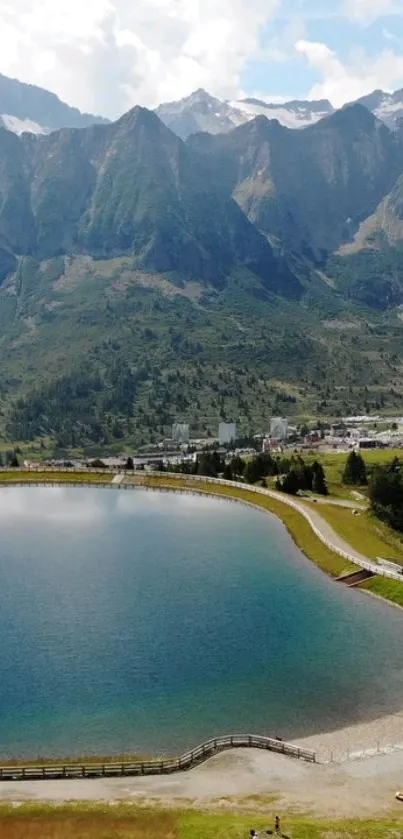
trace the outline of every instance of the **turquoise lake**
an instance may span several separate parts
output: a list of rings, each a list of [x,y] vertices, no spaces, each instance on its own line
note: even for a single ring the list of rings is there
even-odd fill
[[[129,753],[174,753],[216,734],[250,732],[290,738],[332,729],[403,708],[403,612],[330,580],[301,554],[278,519],[239,504],[196,496],[94,488],[8,487],[0,490],[0,757]]]

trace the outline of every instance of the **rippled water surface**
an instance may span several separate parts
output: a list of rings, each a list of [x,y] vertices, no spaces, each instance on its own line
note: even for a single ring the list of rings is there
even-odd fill
[[[175,752],[215,734],[246,731],[291,737],[332,728],[403,707],[403,613],[330,580],[303,557],[277,519],[234,503],[194,496],[91,488],[0,488],[0,752],[1,756]]]

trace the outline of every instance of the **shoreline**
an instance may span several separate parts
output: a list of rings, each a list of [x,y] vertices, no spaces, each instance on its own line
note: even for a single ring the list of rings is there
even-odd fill
[[[316,765],[337,765],[359,763],[374,757],[403,752],[403,705],[402,710],[391,714],[386,714],[371,720],[356,723],[329,731],[325,731],[303,737],[287,738],[287,744],[315,752],[317,757]],[[123,762],[165,760],[175,759],[179,755],[161,756],[157,754],[138,755],[124,754],[100,755],[95,754],[69,757],[27,757],[14,760],[10,758],[0,758],[0,768],[13,767],[74,765],[103,763],[118,764]],[[297,758],[285,756],[293,763]],[[231,754],[234,752],[230,749],[222,754]],[[198,748],[196,744],[191,748]]]
[[[208,483],[201,478],[199,481],[188,481],[182,476],[167,475],[166,477],[149,476],[141,478],[139,482],[131,483],[129,475],[125,477],[126,486],[158,491],[187,492],[230,500],[247,505],[266,513],[272,514],[281,520],[294,543],[309,561],[314,563],[328,576],[335,580],[347,573],[358,571],[362,566],[352,557],[348,558],[336,550],[318,535],[312,522],[301,510],[292,508],[289,502],[271,494],[256,494],[246,484],[243,489],[236,485],[233,487],[220,484]],[[388,580],[377,574],[372,580],[356,585],[355,589],[397,608],[403,609],[403,581]],[[375,591],[370,590],[373,582],[379,586]],[[176,487],[171,481],[177,482]]]
[[[379,755],[385,755],[397,752],[403,751],[403,705],[402,710],[391,714],[387,714],[373,720],[357,723],[328,732],[319,733],[302,738],[294,738],[293,742],[299,747],[316,750],[319,763],[326,764],[333,763],[338,764],[364,760]]]
[[[2,480],[0,475],[0,486],[39,484],[44,486],[54,484],[69,486],[76,479],[77,484],[108,487],[118,489],[139,489],[155,491],[191,492],[244,504],[275,516],[281,520],[293,541],[310,562],[314,562],[326,575],[334,578],[340,571],[340,566],[346,566],[346,561],[326,547],[300,513],[289,508],[285,502],[253,493],[247,484],[243,490],[236,487],[224,487],[220,484],[208,483],[201,477],[199,481],[188,481],[185,476],[168,475],[164,476],[123,474],[121,483],[113,482],[116,473],[109,472],[102,475],[98,473],[22,472],[17,471]],[[334,730],[293,739],[294,745],[316,751],[319,763],[342,763],[360,760],[379,755],[403,751],[403,706],[402,711],[384,715],[374,720],[360,722]],[[296,533],[292,525],[296,515],[310,532],[313,544],[317,544],[329,554],[333,554],[336,565],[336,574],[305,546],[301,533]],[[402,609],[402,605],[391,599],[358,587],[361,592],[371,595],[385,604]],[[28,758],[16,761],[16,765],[33,762]],[[112,756],[111,761],[119,759]]]

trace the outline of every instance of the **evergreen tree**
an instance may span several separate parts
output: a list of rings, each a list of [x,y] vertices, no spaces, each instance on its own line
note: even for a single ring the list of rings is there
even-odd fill
[[[198,456],[196,463],[196,474],[208,477],[217,477],[220,472],[224,469],[224,465],[218,452],[212,451],[214,452],[204,452]]]
[[[256,483],[263,478],[276,475],[278,474],[278,466],[276,461],[269,454],[261,453],[254,458],[253,458],[246,463],[244,472],[245,480],[249,483]]]
[[[223,471],[223,478],[226,480],[232,481],[234,478],[233,472],[231,464],[226,464]]]
[[[321,464],[316,461],[312,465],[312,490],[316,493],[324,496],[328,495],[328,490],[325,473],[323,468]]]
[[[372,512],[382,520],[386,522],[396,530],[403,531],[403,474],[393,463],[388,466],[379,466],[374,469],[372,473],[369,485],[369,495]]]
[[[353,451],[348,456],[343,476],[343,483],[356,486],[363,486],[367,484],[367,471],[365,462],[362,456]]]
[[[238,454],[231,460],[231,466],[234,476],[243,476],[245,469],[245,462]]]
[[[127,459],[126,465],[125,469],[129,471],[133,471],[134,469],[134,464],[133,459],[130,455]]]
[[[16,468],[20,466],[19,461],[17,455],[15,451],[8,451],[6,455],[6,465],[12,468]]]
[[[258,482],[261,477],[261,470],[259,462],[257,458],[251,458],[246,464],[244,472],[244,476],[247,483],[254,484]]]
[[[283,478],[277,481],[276,486],[279,490],[288,494],[293,495],[297,495],[299,490],[301,489],[301,474],[296,471],[295,469],[291,469]]]

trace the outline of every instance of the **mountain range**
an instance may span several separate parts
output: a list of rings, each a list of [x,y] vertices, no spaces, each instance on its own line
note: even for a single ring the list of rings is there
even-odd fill
[[[296,132],[261,114],[221,133],[191,132],[186,143],[153,112],[137,106],[115,122],[72,127],[37,135],[0,129],[0,381],[3,435],[14,440],[49,440],[61,450],[82,445],[121,446],[124,439],[137,444],[162,437],[175,419],[186,419],[197,433],[213,433],[218,420],[234,416],[245,433],[263,429],[271,413],[332,416],[364,410],[403,407],[401,378],[403,281],[403,143],[400,125],[390,128],[364,104],[355,102]]]
[[[161,120],[181,138],[186,140],[189,136],[200,131],[215,134],[229,132],[234,128],[262,115],[277,120],[285,127],[292,129],[301,129],[312,125],[336,110],[329,100],[294,100],[282,103],[272,103],[252,97],[231,101],[221,100],[212,96],[203,89],[199,89],[184,99],[160,105],[155,111]],[[17,134],[28,132],[36,134],[45,134],[64,127],[86,127],[92,124],[106,124],[110,121],[102,117],[84,113],[63,103],[56,95],[42,88],[0,75],[0,125]],[[392,93],[377,90],[357,101],[393,130],[397,128],[403,116],[403,89]]]
[[[27,84],[0,74],[0,125],[9,130],[19,135],[26,131],[36,134],[45,134],[64,127],[83,127],[96,123],[107,123],[106,119],[88,114],[82,113],[76,108],[71,107],[64,103],[54,94],[42,88],[33,85]]]
[[[156,111],[165,124],[186,141],[190,135],[200,132],[215,134],[226,133],[258,116],[264,116],[271,120],[276,120],[285,127],[292,129],[302,129],[311,126],[336,110],[328,100],[308,101],[294,100],[280,104],[269,103],[255,98],[245,98],[231,102],[220,100],[201,89],[183,99],[175,102],[160,105]],[[361,104],[394,131],[403,117],[403,89],[391,94],[379,90],[358,100],[356,104]]]

